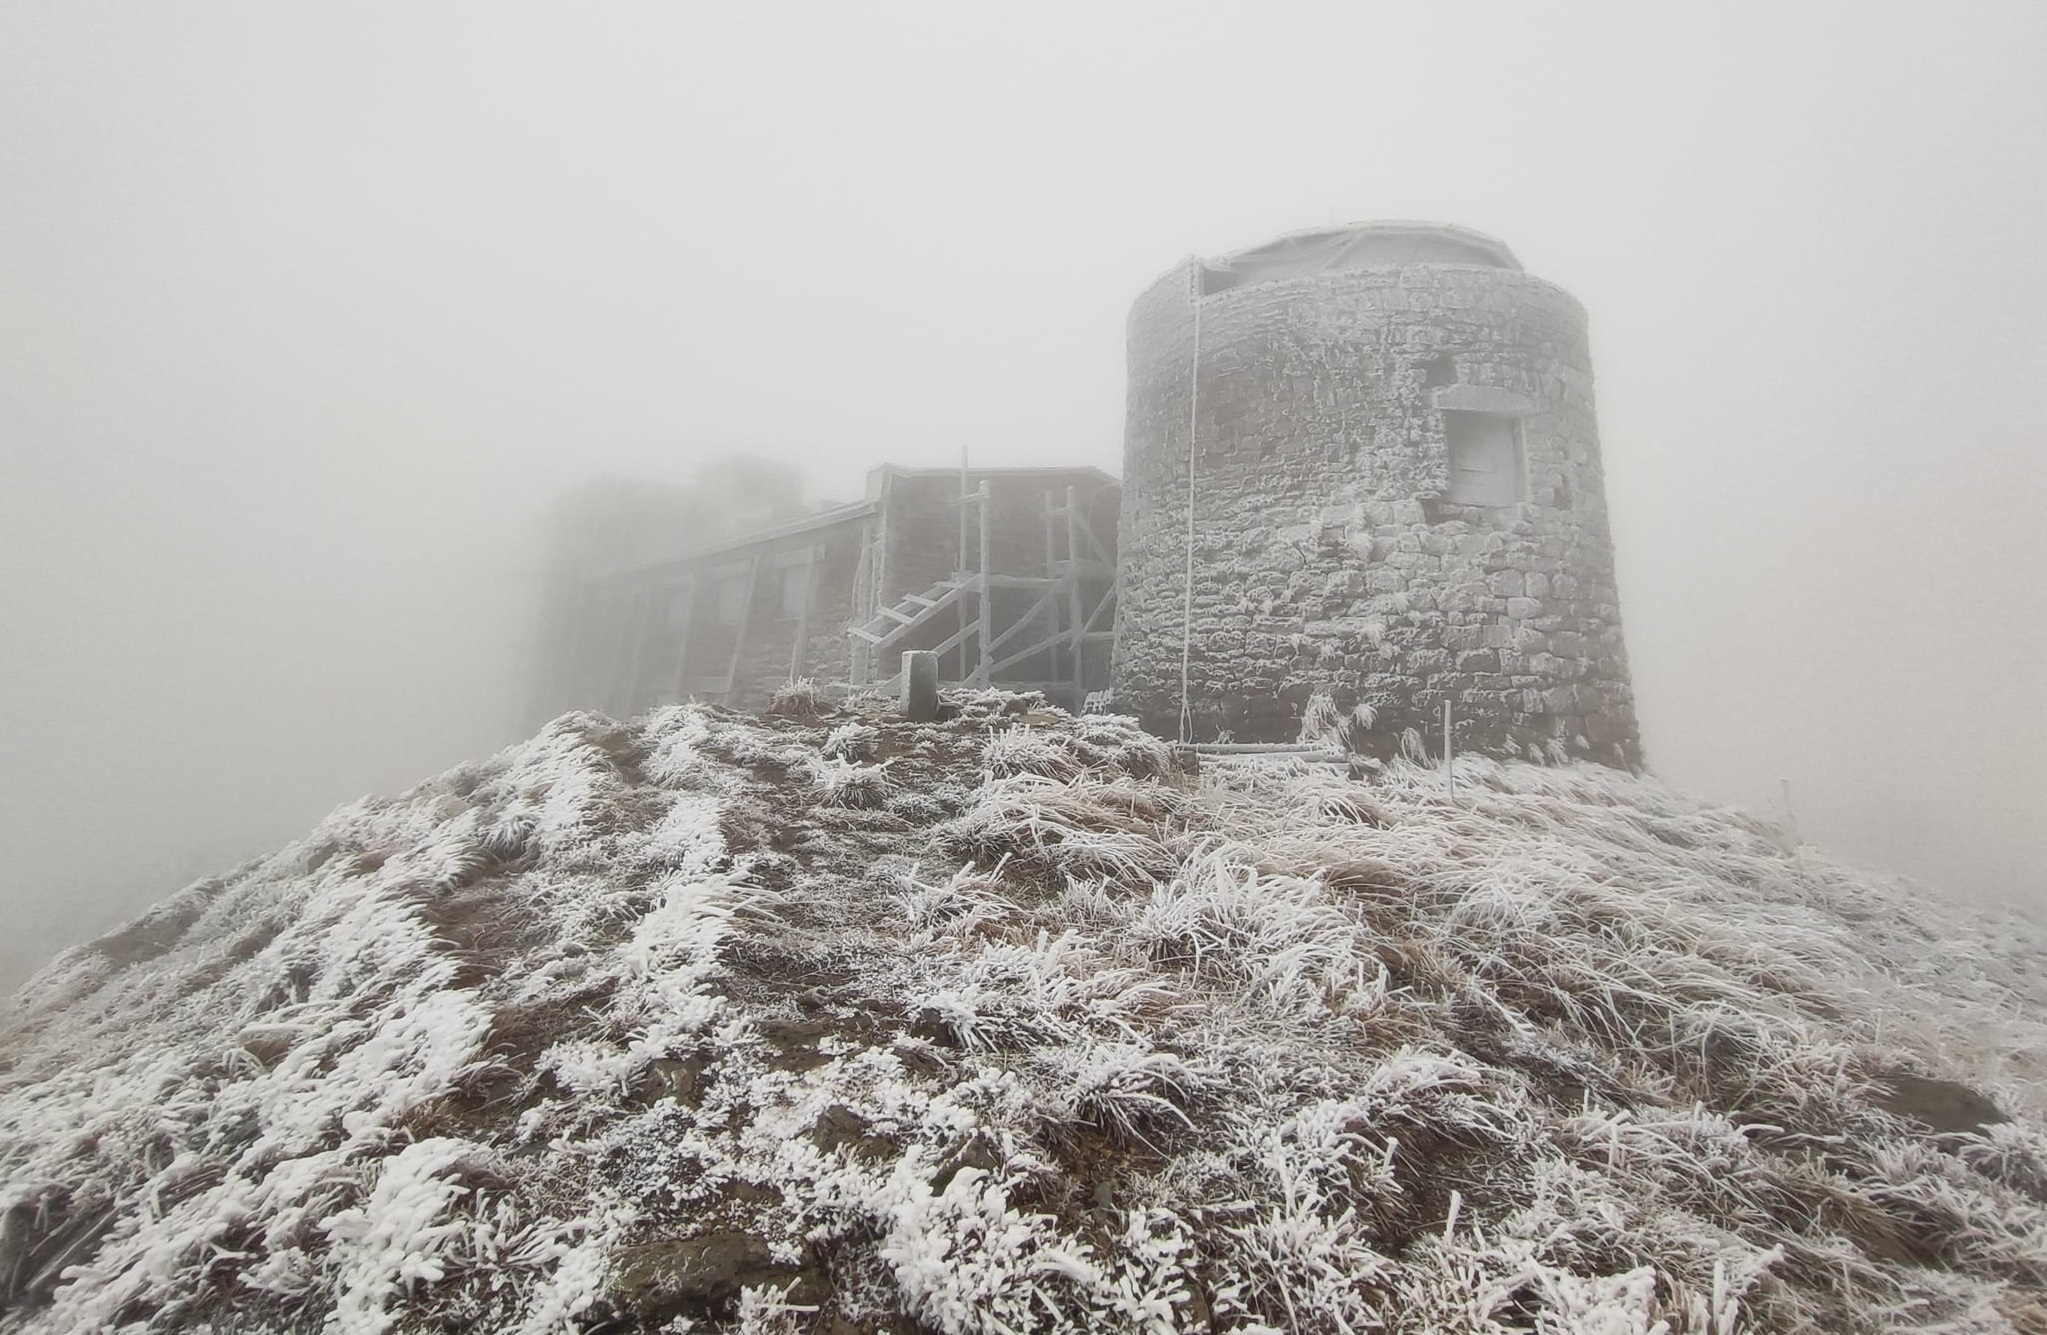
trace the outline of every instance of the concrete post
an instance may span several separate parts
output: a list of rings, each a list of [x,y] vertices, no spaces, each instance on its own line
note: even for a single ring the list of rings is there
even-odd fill
[[[939,657],[934,651],[914,650],[902,653],[899,710],[908,721],[925,722],[937,720],[939,706]]]

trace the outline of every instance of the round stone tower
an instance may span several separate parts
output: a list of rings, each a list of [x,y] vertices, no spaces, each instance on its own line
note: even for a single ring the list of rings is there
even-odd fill
[[[1461,228],[1431,223],[1369,222],[1298,233],[1222,258],[1181,263],[1138,297],[1129,322],[1127,415],[1114,682],[1116,707],[1168,735],[1274,742],[1336,727],[1365,750],[1392,751],[1410,730],[1435,751],[1447,700],[1459,749],[1638,764],[1639,738],[1620,627],[1583,308],[1560,288],[1528,275],[1501,242]]]

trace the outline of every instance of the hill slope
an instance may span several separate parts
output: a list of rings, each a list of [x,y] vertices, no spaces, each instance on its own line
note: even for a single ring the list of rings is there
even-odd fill
[[[1396,766],[1366,781],[1270,762],[1179,772],[1172,752],[1127,725],[984,696],[937,726],[812,705],[761,720],[683,706],[627,724],[572,714],[524,744],[402,795],[346,806],[286,850],[189,889],[118,934],[64,955],[24,988],[0,1046],[0,1285],[10,1330],[1421,1331],[2047,1330],[2047,1049],[2038,927],[1979,917],[1780,846],[1771,829],[1614,771],[1462,761],[1454,806],[1434,773]]]

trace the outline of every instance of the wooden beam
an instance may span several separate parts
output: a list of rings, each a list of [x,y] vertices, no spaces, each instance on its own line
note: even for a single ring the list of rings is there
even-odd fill
[[[1084,657],[1085,631],[1079,573],[1076,568],[1080,560],[1079,540],[1082,527],[1077,503],[1077,488],[1069,486],[1066,491],[1067,546],[1069,569],[1064,572],[1071,638],[1069,649],[1075,702],[1077,708],[1084,697]]]
[[[892,501],[894,474],[885,474],[875,522],[874,547],[875,556],[871,569],[870,591],[873,601],[873,606],[877,607],[889,601],[889,593],[894,575],[889,563],[890,529],[890,512]]]
[[[969,625],[958,630],[934,647],[933,652],[944,654],[962,647],[966,638],[973,632],[973,626],[971,622]]]
[[[1046,576],[1055,579],[1059,578],[1057,544],[1059,511],[1056,492],[1048,489],[1043,494],[1041,508]],[[1051,630],[1057,635],[1060,609],[1055,606],[1047,610],[1052,622]],[[1055,648],[1050,666],[1056,676],[1058,669],[1058,654]]]
[[[674,693],[678,702],[686,700],[689,694],[686,685],[690,634],[693,627],[695,604],[697,596],[695,573],[689,573],[674,587],[683,599],[683,614],[673,672]]]
[[[613,687],[608,693],[607,707],[615,716],[624,717],[631,715],[637,696],[643,668],[640,658],[644,647],[652,593],[650,585],[642,583],[633,594],[624,629],[627,648],[620,666],[623,671],[613,671]]]
[[[761,555],[756,553],[749,564],[745,577],[747,581],[735,634],[734,645],[726,676],[725,694],[728,703],[737,686],[736,676],[744,651],[761,563]]]
[[[853,580],[852,617],[847,629],[851,642],[849,646],[849,674],[853,685],[864,685],[871,675],[871,651],[862,643],[863,633],[857,627],[862,626],[868,618],[867,605],[870,598],[873,573],[873,543],[875,524],[872,519],[862,525],[859,556]]]
[[[991,652],[1015,636],[1018,632],[1031,624],[1052,602],[1057,591],[1055,588],[1047,587],[1024,615],[995,637],[988,647]],[[1053,634],[1057,633],[1055,625]]]
[[[807,549],[803,566],[803,599],[800,607],[791,656],[789,680],[793,682],[801,676],[806,656],[810,620],[821,564],[821,547],[815,544]]]
[[[1083,515],[1080,529],[1088,549],[1092,554],[1091,559],[1113,570],[1113,563],[1109,559],[1108,554],[1100,541],[1094,525]],[[1077,550],[1072,553],[1075,559],[1080,559],[1080,554]],[[1076,498],[1075,505],[1079,506]]]
[[[999,671],[1024,661],[1035,655],[1043,653],[1064,639],[1063,633],[1055,631],[1052,635],[1032,643],[995,662],[990,671]]]
[[[979,653],[980,663],[975,680],[984,687],[989,684],[993,670],[991,665],[992,589],[988,582],[992,572],[992,496],[990,483],[984,479],[979,486],[979,565],[983,580],[979,609]]]
[[[1049,577],[1056,575],[1056,532],[1055,519],[1058,513],[1054,503],[1055,493],[1048,491],[1044,493],[1041,509],[1046,573]]]
[[[1103,614],[1114,606],[1115,602],[1114,592],[1113,588],[1096,603],[1084,626],[1084,633],[1093,634],[1097,625]]]
[[[964,590],[965,585],[960,578],[966,574],[969,545],[969,521],[967,504],[972,494],[969,490],[969,476],[965,451],[963,446],[961,469],[959,475],[959,492],[956,502],[958,506],[958,540],[956,580]],[[965,635],[970,624],[966,601],[963,595],[959,600],[958,619],[960,646],[959,678],[963,680],[968,676],[964,646]],[[987,573],[984,565],[982,575]]]

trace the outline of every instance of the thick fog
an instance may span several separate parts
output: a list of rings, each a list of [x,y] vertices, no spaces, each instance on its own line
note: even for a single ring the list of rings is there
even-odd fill
[[[2047,11],[2036,4],[1711,6],[1088,5],[1084,6],[15,4],[0,9],[0,892],[9,917],[0,982],[208,872],[285,841],[339,801],[408,784],[523,734],[543,515],[560,490],[600,473],[682,478],[703,458],[740,449],[806,466],[815,499],[852,496],[870,463],[1119,463],[1126,306],[1169,263],[1338,219],[1438,218],[1489,231],[1588,305],[1629,645],[1651,767],[1675,783],[1770,814],[1788,777],[1804,837],[1836,854],[1983,900],[2047,898],[2046,475],[2038,400],[2047,360],[2047,262],[2039,238],[2047,144]]]

